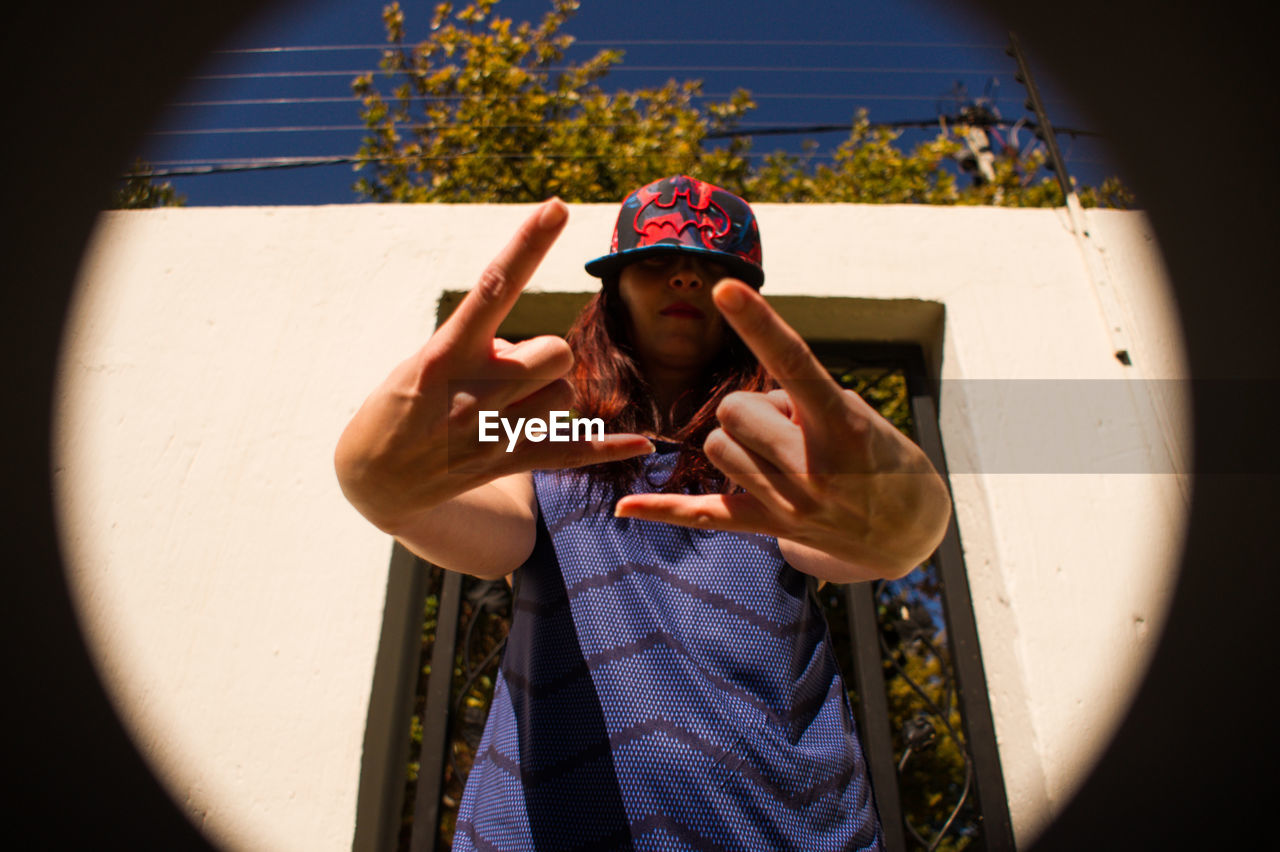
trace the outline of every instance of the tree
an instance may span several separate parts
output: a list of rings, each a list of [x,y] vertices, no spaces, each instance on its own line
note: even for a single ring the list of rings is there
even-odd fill
[[[905,153],[896,146],[900,131],[873,124],[864,109],[853,115],[849,137],[837,148],[830,163],[816,161],[817,143],[807,142],[801,155],[774,152],[752,166],[750,137],[734,134],[743,116],[756,107],[748,91],[739,88],[725,101],[700,104],[701,81],[668,81],[665,86],[608,92],[600,84],[622,57],[620,50],[601,50],[585,62],[565,62],[565,52],[574,40],[563,28],[579,5],[578,0],[554,0],[540,24],[516,23],[493,12],[498,0],[476,0],[457,12],[448,1],[435,7],[429,38],[414,47],[405,45],[405,15],[397,1],[382,12],[389,44],[380,63],[383,75],[363,74],[352,83],[368,133],[357,154],[357,192],[373,201],[534,202],[556,194],[567,201],[615,203],[632,189],[664,174],[690,173],[758,202],[859,202],[1059,206],[1064,200],[1056,179],[1044,173],[1044,148],[1005,145],[985,156],[981,175],[961,186],[959,163],[974,160],[973,138],[986,138],[981,121],[941,127],[936,137]],[[1083,205],[1128,206],[1133,200],[1116,179],[1078,190]],[[385,96],[376,84],[384,78],[390,90]]]
[[[745,160],[733,155],[742,142],[714,152],[704,145],[708,131],[729,129],[753,105],[744,91],[702,110],[694,104],[701,83],[670,81],[664,87],[605,93],[597,83],[622,58],[619,51],[603,50],[586,62],[564,64],[564,52],[573,40],[560,29],[579,4],[574,0],[552,0],[552,8],[537,27],[493,15],[494,0],[478,0],[455,14],[447,2],[436,7],[431,38],[411,50],[404,46],[404,14],[397,2],[383,10],[390,46],[380,64],[395,82],[388,99],[375,88],[371,73],[357,78],[353,88],[362,101],[362,117],[370,132],[358,154],[358,167],[370,167],[373,176],[359,179],[357,191],[378,201],[531,202],[554,194],[570,201],[617,200],[658,173],[695,171],[712,182],[746,176]]]
[[[154,183],[151,177],[151,166],[140,159],[136,159],[133,166],[113,195],[110,209],[142,209],[171,206],[185,206],[187,198],[177,192],[170,182]]]

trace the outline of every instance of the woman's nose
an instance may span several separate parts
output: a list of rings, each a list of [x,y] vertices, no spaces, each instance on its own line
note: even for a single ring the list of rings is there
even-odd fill
[[[699,269],[697,264],[691,259],[681,259],[670,272],[669,285],[678,290],[694,290],[703,286],[705,277]]]

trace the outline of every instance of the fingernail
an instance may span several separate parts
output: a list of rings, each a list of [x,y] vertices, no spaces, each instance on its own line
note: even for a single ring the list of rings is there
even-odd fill
[[[566,220],[568,212],[566,205],[556,196],[543,203],[539,216],[539,225],[544,228],[553,228],[558,227]]]
[[[745,306],[745,296],[738,287],[728,283],[720,283],[712,293],[718,307],[727,312],[738,312]]]

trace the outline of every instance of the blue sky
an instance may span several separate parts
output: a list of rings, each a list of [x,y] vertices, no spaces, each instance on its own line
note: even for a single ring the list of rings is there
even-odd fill
[[[568,57],[581,60],[608,46],[625,51],[623,62],[602,82],[606,89],[635,88],[676,79],[700,79],[708,96],[746,87],[759,105],[745,120],[751,127],[848,123],[858,107],[866,107],[872,121],[925,120],[957,110],[957,86],[972,97],[990,94],[1005,119],[1032,118],[1024,106],[1026,91],[1014,79],[1014,61],[1004,53],[1007,31],[960,4],[918,0],[794,0],[784,3],[755,0],[703,0],[687,3],[586,0],[565,29],[579,40]],[[159,168],[184,168],[208,162],[354,155],[362,136],[357,104],[349,89],[354,72],[376,68],[385,33],[381,21],[382,0],[326,0],[288,3],[264,14],[228,42],[187,85],[145,140],[140,154]],[[359,200],[351,187],[356,177],[350,164],[170,178],[193,206],[351,203]],[[1117,172],[1099,139],[1059,137],[1070,173],[1085,184]],[[1055,126],[1093,129],[1031,56],[1030,61]],[[549,7],[548,0],[501,0],[496,11],[517,20],[538,20]],[[410,41],[425,38],[434,3],[404,0]],[[804,135],[756,138],[753,150],[761,154],[781,148],[797,152]],[[847,132],[808,134],[828,153]],[[935,131],[907,131],[898,144],[906,148]],[[1033,140],[1025,128],[1018,139],[1024,147]]]

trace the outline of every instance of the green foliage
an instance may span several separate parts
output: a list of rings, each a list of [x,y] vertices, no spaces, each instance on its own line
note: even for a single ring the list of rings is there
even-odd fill
[[[616,201],[660,172],[696,172],[710,179],[725,179],[733,168],[745,173],[745,162],[727,150],[709,156],[703,144],[708,131],[731,128],[739,116],[754,105],[742,91],[725,103],[696,106],[701,83],[669,81],[664,87],[605,93],[597,83],[622,58],[619,51],[602,50],[587,62],[564,63],[564,52],[573,40],[560,29],[578,5],[576,0],[557,0],[538,26],[494,16],[494,0],[478,0],[455,14],[449,2],[436,7],[430,39],[411,49],[404,46],[404,14],[397,2],[383,10],[390,45],[380,65],[394,83],[387,98],[375,88],[372,74],[356,78],[353,87],[362,102],[362,117],[370,132],[357,155],[372,174],[357,181],[357,191],[377,201],[522,202],[558,195],[568,201]]]
[[[447,1],[435,7],[429,38],[414,47],[405,45],[405,14],[397,1],[383,9],[388,44],[380,64],[383,75],[364,74],[352,83],[368,133],[357,155],[357,192],[370,200],[389,202],[535,202],[555,194],[567,201],[616,203],[634,188],[665,174],[690,173],[758,202],[827,202],[973,204],[1041,207],[1064,203],[1058,181],[1044,173],[1044,150],[1009,147],[993,153],[989,177],[974,181],[958,178],[954,164],[966,155],[967,125],[941,126],[936,137],[906,152],[896,146],[901,132],[872,124],[865,109],[852,115],[850,133],[829,162],[816,160],[817,144],[808,140],[799,156],[775,151],[752,165],[750,138],[731,135],[755,104],[749,92],[739,89],[725,102],[700,103],[701,81],[670,81],[660,87],[607,92],[600,83],[622,59],[622,51],[602,50],[584,62],[565,62],[565,52],[574,40],[563,28],[579,5],[578,0],[553,0],[540,24],[516,23],[495,13],[496,0],[476,0],[458,11]],[[1083,206],[1130,206],[1134,199],[1116,178],[1109,178],[1102,186],[1077,189]]]
[[[871,367],[842,367],[828,368],[833,378],[843,387],[857,393],[882,416],[909,438],[914,434],[906,376],[902,370],[893,368],[886,369]]]
[[[110,209],[143,209],[173,206],[185,206],[186,198],[175,190],[171,183],[167,181],[157,184],[149,177],[151,166],[139,158],[134,163],[129,173],[113,195]]]
[[[849,137],[836,148],[831,164],[821,163],[809,168],[806,157],[794,157],[778,152],[765,157],[763,168],[747,178],[744,195],[754,201],[882,203],[955,203],[959,198],[955,177],[941,166],[958,151],[958,144],[944,135],[920,144],[909,154],[905,154],[894,144],[901,134],[889,128],[872,126],[866,111],[860,109],[854,116]],[[809,142],[808,151],[815,151],[815,146]]]

